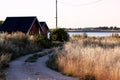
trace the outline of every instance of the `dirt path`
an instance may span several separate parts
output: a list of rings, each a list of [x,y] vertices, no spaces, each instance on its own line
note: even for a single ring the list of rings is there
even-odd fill
[[[27,55],[19,58],[15,60],[10,63],[10,67],[7,71],[6,80],[77,80],[77,79],[65,76],[46,67],[46,64],[45,63],[48,59],[48,55],[45,56],[38,59],[37,62],[33,63],[24,62],[28,57],[32,55],[32,54],[28,55]],[[46,49],[41,52],[46,52],[44,51],[49,52],[50,50],[50,49]]]

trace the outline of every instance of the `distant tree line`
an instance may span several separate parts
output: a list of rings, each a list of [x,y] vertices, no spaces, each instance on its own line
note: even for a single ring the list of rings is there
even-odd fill
[[[79,28],[63,28],[66,30],[120,30],[120,28],[116,26],[112,26],[108,27],[109,26],[102,26],[104,27],[101,26],[99,27],[91,27]]]
[[[116,27],[118,26],[113,26],[109,27],[106,26],[102,27],[97,27],[93,29],[105,30],[119,30],[120,28]]]

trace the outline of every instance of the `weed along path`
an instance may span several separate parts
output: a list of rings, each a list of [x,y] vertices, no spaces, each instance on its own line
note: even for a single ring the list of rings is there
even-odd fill
[[[7,71],[6,80],[78,80],[75,78],[73,78],[65,76],[46,67],[46,64],[45,63],[48,59],[48,55],[38,58],[36,62],[31,63],[29,62],[25,62],[25,60],[29,57],[33,55],[34,54],[29,54],[31,55],[27,55],[19,58],[11,62],[10,61],[10,66],[8,70]],[[42,53],[47,52],[47,53],[51,51],[51,49],[46,49],[40,52],[37,53]]]

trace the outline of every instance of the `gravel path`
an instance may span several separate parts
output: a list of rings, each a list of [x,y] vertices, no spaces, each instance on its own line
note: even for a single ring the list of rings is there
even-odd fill
[[[10,67],[7,71],[6,80],[78,80],[78,79],[65,76],[46,67],[46,64],[45,63],[48,59],[48,55],[42,57],[37,60],[38,61],[33,63],[25,62],[24,62],[28,57],[32,55],[32,54],[28,55],[27,55],[19,58],[15,60],[10,63]],[[46,49],[41,52],[48,52],[52,49]]]

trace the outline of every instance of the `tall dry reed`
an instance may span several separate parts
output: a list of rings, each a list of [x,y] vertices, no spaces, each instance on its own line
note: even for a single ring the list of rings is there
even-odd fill
[[[84,39],[72,40],[64,45],[62,50],[57,49],[55,55],[57,55],[56,59],[56,63],[58,67],[58,70],[63,73],[67,75],[69,75],[85,79],[86,80],[120,80],[120,40],[117,38],[112,38],[109,37],[105,38],[88,38]]]

